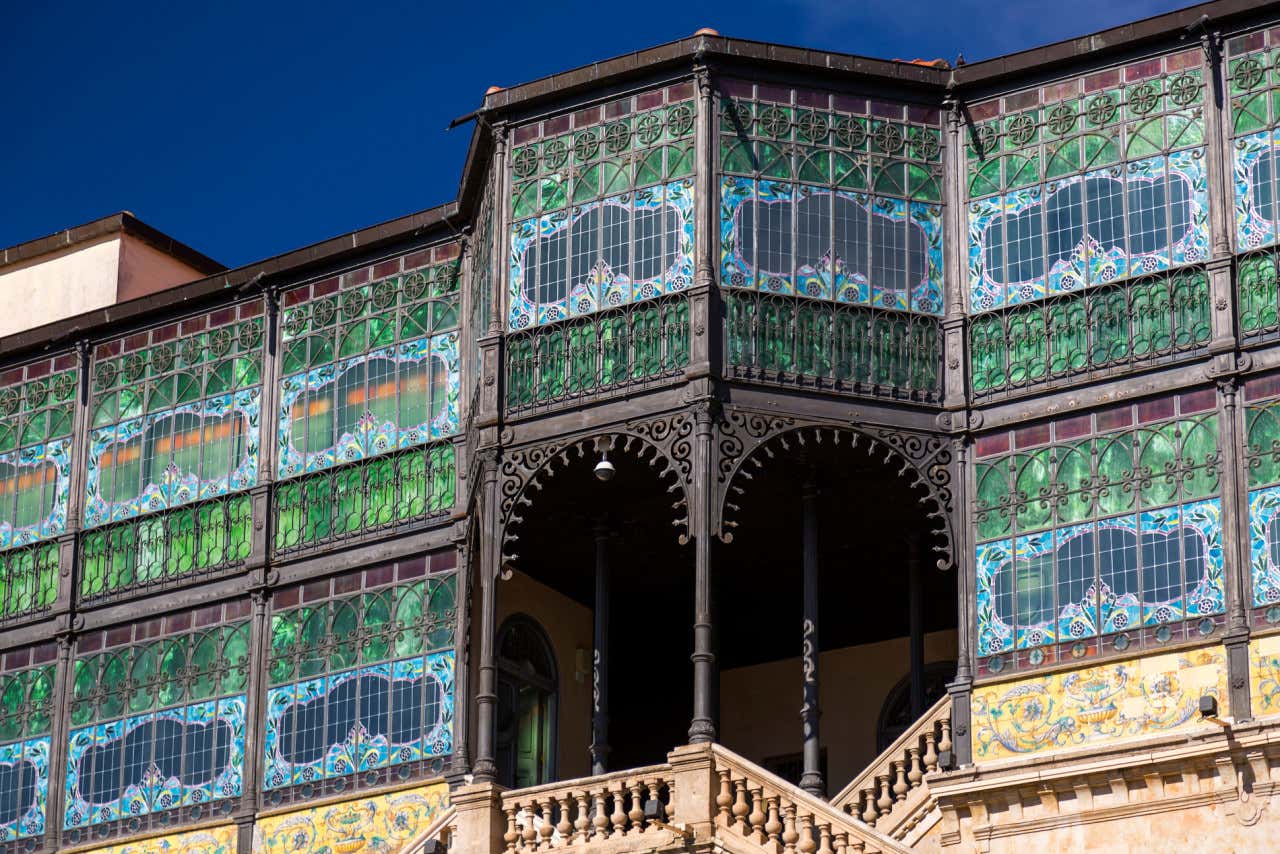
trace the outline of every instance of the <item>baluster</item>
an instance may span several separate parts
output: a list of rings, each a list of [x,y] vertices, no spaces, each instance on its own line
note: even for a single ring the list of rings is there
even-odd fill
[[[567,793],[559,798],[559,820],[555,827],[556,831],[559,835],[561,844],[566,845],[570,843],[573,829],[573,825],[570,820],[570,813],[573,803],[572,797]]]
[[[814,839],[814,819],[810,814],[806,813],[800,816],[799,823],[799,838],[797,846],[797,850],[802,854],[813,854],[817,848],[817,844]]]
[[[765,819],[763,789],[758,786],[750,790],[751,802],[751,811],[747,818],[749,824],[752,839],[758,844],[764,841],[764,827]]]
[[[870,825],[874,825],[878,815],[878,810],[875,803],[875,792],[873,788],[869,788],[861,790],[861,795],[864,806],[860,816],[864,823]]]
[[[533,811],[536,806],[536,801],[523,807],[522,831],[522,840],[525,847],[532,850],[536,848],[537,830],[535,824]]]
[[[830,824],[823,823],[819,828],[820,841],[817,850],[818,854],[834,854],[832,846],[832,834]]]
[[[645,788],[642,781],[638,780],[630,784],[630,800],[631,808],[628,814],[630,829],[638,833],[643,831],[642,823],[644,819],[644,798]]]
[[[879,785],[880,793],[876,801],[876,805],[881,815],[888,815],[892,808],[893,800],[890,788],[890,775],[877,775],[876,779]]]
[[[553,806],[555,802],[553,798],[549,797],[543,801],[535,802],[542,822],[538,828],[541,839],[539,845],[540,849],[545,849],[550,847],[552,837],[555,831],[553,820]]]
[[[624,809],[624,798],[625,792],[620,782],[612,793],[613,811],[611,818],[613,836],[621,836],[625,831],[625,827],[627,820],[627,815]]]
[[[606,792],[602,789],[594,793],[593,797],[595,813],[592,821],[595,832],[594,839],[603,839],[607,838],[610,821],[605,806]]]
[[[849,837],[847,831],[839,831],[834,838],[834,854],[847,854],[849,845]]]
[[[784,845],[784,850],[788,852],[794,852],[796,849],[796,843],[799,839],[799,835],[796,829],[796,809],[794,804],[788,803],[784,805],[784,829],[782,835],[782,841]]]
[[[573,841],[578,842],[586,842],[589,837],[590,820],[589,815],[589,798],[587,792],[583,791],[576,795],[577,812],[574,822],[574,834]]]
[[[717,811],[723,825],[728,827],[731,821],[730,808],[733,801],[728,769],[719,769],[718,773],[720,778],[720,789],[716,799]]]
[[[733,821],[733,826],[741,828],[744,834],[747,830],[744,820],[749,811],[749,808],[746,801],[746,783],[745,779],[734,779],[735,799],[732,809]]]
[[[908,748],[910,768],[907,774],[908,783],[910,788],[915,788],[921,785],[923,779],[924,773],[921,762],[920,747],[917,745]]]
[[[901,760],[894,760],[891,765],[895,777],[892,787],[893,796],[895,801],[901,801],[905,799],[906,795],[910,788],[907,781],[905,763]]]
[[[938,745],[939,753],[951,751],[953,745],[951,735],[951,722],[949,717],[940,719],[941,736]]]
[[[503,837],[506,844],[506,852],[514,852],[516,849],[516,844],[520,837],[519,831],[517,831],[516,816],[518,805],[514,804],[504,808],[507,819],[507,830]]]
[[[933,728],[929,728],[924,734],[925,746],[925,752],[923,758],[926,773],[931,772],[937,769],[938,761],[938,753],[936,747],[936,735]]]
[[[779,802],[778,797],[770,795],[767,799],[767,808],[768,818],[764,826],[764,830],[767,840],[776,844],[780,842],[780,835],[783,829],[779,814]]]
[[[661,780],[655,778],[647,782],[648,800],[658,801],[660,794]],[[673,820],[669,815],[667,820]]]

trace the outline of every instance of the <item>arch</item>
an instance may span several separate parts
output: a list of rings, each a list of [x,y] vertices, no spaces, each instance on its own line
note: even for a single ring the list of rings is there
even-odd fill
[[[575,462],[606,452],[646,463],[673,496],[673,524],[681,544],[688,542],[690,531],[689,512],[692,475],[692,419],[686,411],[649,421],[628,423],[619,428],[512,450],[504,454],[499,470],[499,498],[502,577],[509,578],[510,566],[519,556],[507,548],[518,540],[524,508],[534,507],[534,494],[540,491],[563,469]]]
[[[926,515],[935,525],[930,532],[938,542],[933,548],[938,555],[937,566],[944,571],[954,565],[951,477],[950,467],[952,456],[948,440],[941,436],[884,429],[855,428],[844,424],[816,423],[797,423],[790,419],[732,411],[721,427],[719,477],[721,488],[714,507],[715,532],[724,543],[732,542],[738,506],[733,499],[745,493],[747,480],[771,458],[803,448],[809,443],[848,443],[851,452],[863,447],[869,456],[883,455],[883,463],[899,465],[897,476],[911,478],[909,486],[920,493],[919,502],[931,506]]]
[[[497,692],[496,751],[500,777],[506,785],[521,787],[549,782],[556,774],[559,684],[558,665],[550,639],[542,625],[526,613],[515,613],[505,619],[497,632],[495,650]],[[522,759],[522,751],[532,753]]]

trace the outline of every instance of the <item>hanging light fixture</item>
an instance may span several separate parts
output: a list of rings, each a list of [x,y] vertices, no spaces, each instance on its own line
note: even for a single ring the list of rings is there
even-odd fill
[[[600,460],[595,466],[593,472],[596,478],[602,482],[607,482],[611,480],[616,473],[615,466],[607,459],[607,450],[602,450],[602,455]]]

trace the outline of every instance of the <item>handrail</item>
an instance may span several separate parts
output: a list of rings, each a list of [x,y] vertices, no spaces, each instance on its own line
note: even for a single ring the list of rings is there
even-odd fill
[[[883,826],[883,820],[893,813],[898,805],[908,800],[910,794],[923,786],[925,774],[939,769],[940,754],[952,748],[951,725],[951,703],[949,695],[945,695],[832,799],[831,804],[870,826]]]
[[[400,854],[421,854],[427,843],[436,838],[449,829],[456,816],[456,807],[450,806],[432,819],[427,828],[411,840],[401,849]]]
[[[716,826],[727,831],[739,833],[759,846],[806,854],[851,854],[858,851],[867,854],[904,854],[910,849],[861,823],[829,803],[808,793],[719,745],[712,745],[715,769],[720,781],[720,789],[716,799]]]
[[[674,783],[670,764],[662,764],[610,773],[599,776],[552,783],[502,793],[501,802],[507,828],[504,838],[507,854],[520,854],[601,843],[606,840],[636,837],[661,829],[646,813],[646,802],[655,801],[662,803],[664,815],[669,813]]]

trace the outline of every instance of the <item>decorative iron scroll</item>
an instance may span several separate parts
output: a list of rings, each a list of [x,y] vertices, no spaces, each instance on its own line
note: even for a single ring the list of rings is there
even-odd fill
[[[289,554],[412,522],[448,515],[454,504],[455,486],[455,448],[449,440],[430,445],[414,447],[328,469],[277,484],[273,503],[275,555]]]
[[[939,319],[928,315],[844,305],[797,297],[726,289],[725,377],[801,386],[859,395],[933,401],[940,399],[942,334]]]
[[[506,552],[506,546],[518,539],[518,530],[525,520],[523,508],[532,508],[535,502],[529,490],[538,491],[555,476],[557,467],[564,468],[573,461],[597,454],[601,450],[629,456],[648,463],[660,479],[668,483],[668,491],[678,495],[672,507],[678,515],[672,523],[680,532],[680,542],[686,542],[690,534],[688,497],[692,490],[694,420],[690,412],[678,412],[650,420],[630,422],[614,429],[510,450],[504,453],[499,469],[500,512],[504,552],[502,562],[504,567],[519,556]]]
[[[85,534],[78,555],[81,601],[101,600],[128,591],[155,588],[241,564],[249,557],[251,546],[251,500],[249,494],[241,493],[89,530]]]
[[[1139,366],[1172,360],[1182,354],[1201,352],[1211,337],[1209,282],[1204,270],[1197,267],[1033,302],[974,316],[969,327],[971,383],[974,394],[982,396],[1061,379],[1087,378]]]
[[[689,299],[684,294],[638,303],[546,327],[537,327],[506,338],[506,412],[514,415],[573,401],[615,388],[640,386],[661,379],[681,375],[690,358]]]
[[[48,610],[53,604],[57,594],[57,582],[59,567],[59,551],[57,543],[38,543],[22,548],[0,552],[0,620],[6,620]]]
[[[947,437],[881,428],[855,428],[838,424],[805,422],[729,408],[718,425],[718,456],[713,497],[716,514],[713,518],[713,532],[725,543],[732,541],[739,506],[735,499],[746,491],[742,481],[749,480],[775,456],[810,444],[848,442],[850,449],[864,448],[869,456],[882,456],[884,462],[899,464],[898,476],[911,478],[910,486],[923,492],[919,499],[921,504],[933,504],[927,515],[934,525],[931,532],[937,540],[938,568],[946,569],[953,565],[953,523],[954,505],[951,486],[952,445]]]

